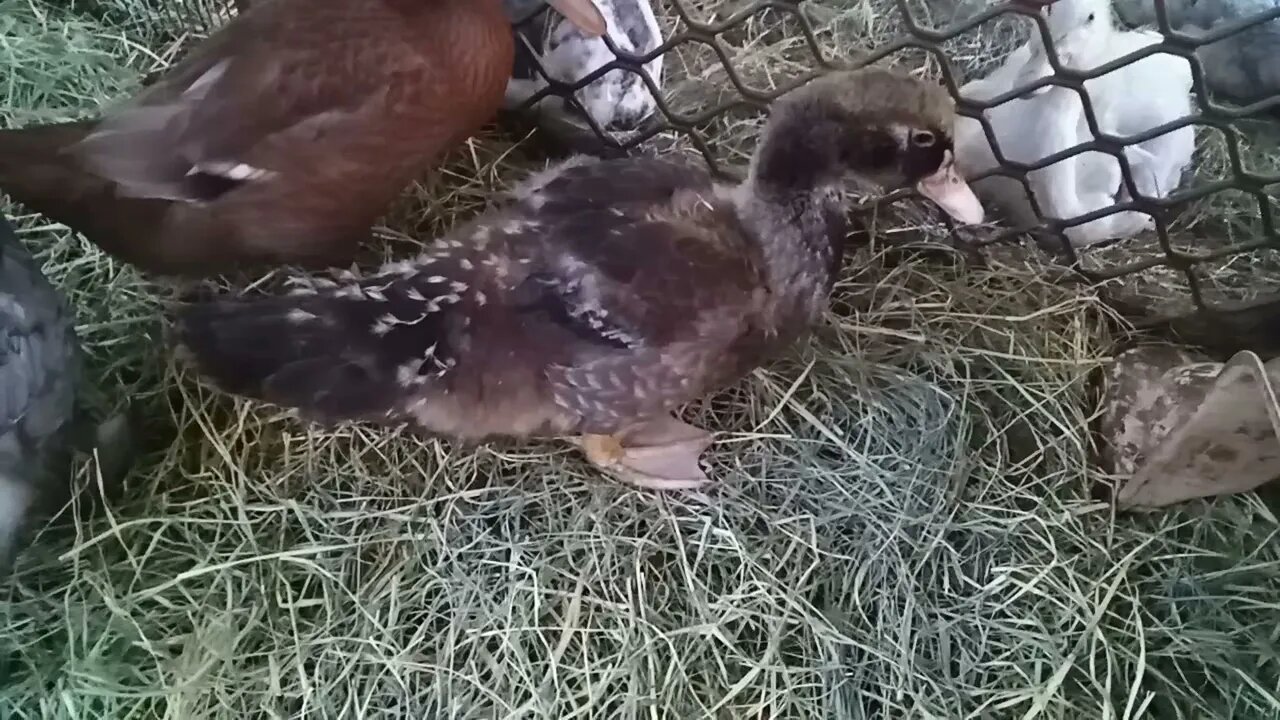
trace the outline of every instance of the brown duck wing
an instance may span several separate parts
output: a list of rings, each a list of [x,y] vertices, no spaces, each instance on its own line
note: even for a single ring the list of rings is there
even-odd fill
[[[399,11],[382,2],[307,2],[303,0],[272,0],[235,19],[158,84],[109,114],[78,148],[88,164],[100,174],[120,184],[124,195],[173,199],[206,199],[239,183],[278,173],[315,170],[315,156],[330,157],[355,150],[362,141],[372,148],[396,145],[384,134],[385,122],[404,121],[405,113],[424,113],[424,94],[446,90],[438,87],[440,68],[422,52],[425,11]],[[414,143],[431,143],[428,131]],[[429,117],[421,116],[422,128],[430,128]]]
[[[754,345],[760,308],[766,300],[755,254],[730,207],[711,193],[679,191],[670,205],[598,209],[563,216],[545,235],[550,263],[525,282],[537,285],[539,306],[552,321],[571,330],[577,339],[570,352],[571,362],[549,368],[548,377],[558,404],[584,418],[584,431],[612,432],[628,420],[665,412],[733,379],[757,358],[738,355]]]

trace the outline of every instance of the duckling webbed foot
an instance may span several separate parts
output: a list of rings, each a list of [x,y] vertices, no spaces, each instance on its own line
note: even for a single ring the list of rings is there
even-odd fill
[[[710,481],[700,466],[701,453],[712,443],[712,433],[670,417],[639,425],[614,435],[584,434],[577,442],[590,462],[627,483],[640,488],[659,490],[694,489]]]

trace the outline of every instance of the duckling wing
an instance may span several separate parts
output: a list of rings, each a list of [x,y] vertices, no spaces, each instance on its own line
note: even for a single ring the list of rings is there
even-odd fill
[[[242,184],[287,173],[318,178],[342,172],[354,162],[367,161],[390,142],[380,123],[408,109],[420,109],[422,92],[432,92],[441,71],[411,41],[411,33],[421,25],[416,20],[397,23],[395,15],[380,2],[301,3],[297,0],[274,0],[240,16],[199,47],[173,71],[131,101],[109,113],[77,149],[92,170],[119,184],[123,195],[178,200],[209,200]],[[418,117],[414,141],[427,147],[442,140],[433,136],[434,128],[453,129],[457,123],[442,115],[434,124],[431,117]]]
[[[754,349],[764,295],[758,260],[731,207],[709,195],[679,191],[672,203],[572,213],[561,218],[547,242],[555,244],[547,250],[548,266],[529,278],[539,286],[538,298],[550,321],[573,332],[569,362],[552,365],[546,373],[558,405],[580,417],[586,431],[609,432],[630,420],[665,412],[735,379],[760,359]]]

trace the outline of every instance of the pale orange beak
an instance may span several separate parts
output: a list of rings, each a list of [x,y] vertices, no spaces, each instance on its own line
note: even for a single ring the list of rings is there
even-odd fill
[[[589,36],[603,36],[607,31],[607,23],[604,17],[592,0],[546,0],[549,5]]]
[[[949,150],[941,167],[934,173],[918,182],[916,188],[919,193],[933,202],[958,221],[967,224],[977,224],[983,222],[985,214],[983,206],[971,188],[961,176],[955,164],[953,155]]]

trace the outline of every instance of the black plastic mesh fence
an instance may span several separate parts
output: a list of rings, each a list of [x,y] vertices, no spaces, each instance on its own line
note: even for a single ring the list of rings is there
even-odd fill
[[[1193,0],[1127,0],[1151,21],[1164,39],[1082,73],[1065,67],[1053,51],[1047,56],[1055,75],[1026,83],[979,103],[962,98],[959,87],[978,75],[961,73],[951,45],[965,34],[1009,31],[1010,17],[1021,16],[1049,49],[1056,43],[1044,18],[1026,5],[984,3],[966,12],[949,0],[843,0],[788,2],[781,0],[654,0],[653,8],[661,20],[663,39],[652,51],[641,54],[627,50],[610,37],[603,39],[611,58],[569,83],[553,76],[536,59],[538,49],[523,38],[546,85],[521,106],[527,109],[547,97],[561,98],[572,109],[577,92],[616,70],[635,74],[647,87],[657,109],[644,125],[622,137],[601,127],[587,112],[581,118],[602,149],[628,152],[662,137],[681,136],[717,173],[733,175],[734,169],[717,150],[724,125],[717,120],[746,111],[760,113],[777,97],[821,72],[884,61],[922,66],[937,75],[959,101],[960,114],[978,119],[1000,165],[970,180],[996,175],[1019,180],[1035,205],[1026,174],[1093,150],[1113,156],[1120,165],[1125,199],[1073,218],[1047,219],[1037,206],[1035,227],[998,227],[979,234],[964,232],[961,241],[978,246],[1009,241],[1027,234],[1052,238],[1065,260],[1093,281],[1117,280],[1160,269],[1154,285],[1179,284],[1191,308],[1214,314],[1236,312],[1280,299],[1280,243],[1273,206],[1280,194],[1280,132],[1274,145],[1251,138],[1257,124],[1280,125],[1280,0],[1199,0],[1202,8],[1216,1],[1221,17],[1206,30],[1175,29],[1175,13],[1190,17]],[[1084,83],[1158,53],[1184,57],[1191,65],[1193,93],[1192,114],[1125,138],[1104,132]],[[1052,84],[1078,92],[1092,138],[1033,163],[1017,163],[1001,153],[999,136],[982,112]],[[1144,196],[1124,148],[1190,125],[1195,125],[1202,139],[1213,132],[1222,171],[1209,179],[1195,169],[1204,159],[1201,147],[1186,174],[1198,177],[1163,197]],[[1066,229],[1132,209],[1152,217],[1155,228],[1145,233],[1152,252],[1088,263],[1062,233]],[[135,21],[157,20],[197,33],[210,31],[248,0],[147,0]],[[727,90],[713,103],[682,104],[672,99],[671,83],[660,84],[643,67],[659,55],[667,59],[668,77],[691,71],[677,60],[693,46],[714,62],[698,71]],[[1206,49],[1219,55],[1236,37],[1250,44],[1237,53],[1247,65],[1234,87],[1251,90],[1247,103],[1222,101],[1203,65]],[[789,50],[779,61],[779,72],[759,71],[750,79],[739,66],[744,45],[788,34]],[[1185,221],[1187,211],[1229,190],[1233,195],[1233,219]],[[847,4],[864,9],[842,32],[820,26]],[[513,3],[533,6],[514,23],[524,29],[550,12],[540,3]],[[1206,293],[1208,278],[1221,279],[1229,270],[1228,292]],[[1156,302],[1153,311],[1176,316],[1176,303]],[[601,0],[607,7],[625,6],[648,0]],[[857,36],[857,28],[878,28],[874,41]],[[972,66],[998,61],[992,57],[969,59]],[[909,194],[902,190],[884,199],[891,203]],[[1134,87],[1139,95],[1151,89]]]

